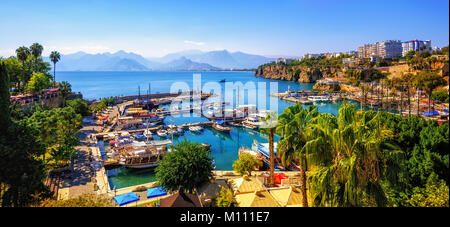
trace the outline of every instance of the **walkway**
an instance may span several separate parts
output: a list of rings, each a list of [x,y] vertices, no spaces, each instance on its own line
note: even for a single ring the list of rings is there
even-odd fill
[[[80,140],[80,146],[75,147],[78,151],[78,157],[74,160],[73,173],[72,178],[62,180],[58,194],[58,199],[65,199],[74,198],[84,194],[90,193],[94,193],[94,184],[91,177],[92,173],[91,168],[91,163],[89,159],[89,155],[90,151],[88,134],[97,133],[101,127],[90,124],[85,124],[85,125],[77,136]]]

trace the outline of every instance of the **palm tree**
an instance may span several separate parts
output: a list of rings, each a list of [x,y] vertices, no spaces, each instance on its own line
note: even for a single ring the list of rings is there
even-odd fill
[[[434,72],[428,71],[422,71],[416,75],[414,79],[414,83],[416,87],[422,90],[426,90],[428,94],[428,112],[431,112],[431,95],[433,90],[438,87],[446,84],[447,83],[441,76]]]
[[[288,166],[294,161],[299,163],[301,183],[301,189],[303,200],[303,206],[308,207],[307,191],[307,179],[306,175],[307,167],[307,160],[305,155],[301,151],[306,141],[304,137],[304,131],[308,126],[318,115],[317,106],[310,106],[306,109],[302,108],[301,104],[295,104],[297,105],[286,108],[280,116],[276,129],[281,135],[277,148],[283,165]]]
[[[413,79],[413,75],[411,73],[407,73],[402,75],[402,80],[406,82],[408,93],[407,92],[408,100],[408,116],[410,119],[411,115],[411,99],[410,94],[411,84]]]
[[[42,54],[43,50],[43,46],[38,43],[35,43],[31,45],[30,48],[31,55],[33,56],[34,60],[34,65],[36,65],[37,60]]]
[[[62,106],[65,106],[65,101],[68,96],[71,92],[71,84],[66,81],[62,81],[59,85],[59,88],[61,92],[62,96],[64,100],[64,105]]]
[[[386,165],[391,165],[391,161],[402,154],[400,148],[388,142],[394,137],[393,132],[385,128],[382,124],[382,112],[377,113],[372,111],[357,112],[353,106],[345,104],[340,107],[338,118],[328,114],[321,114],[307,129],[305,133],[306,142],[302,149],[302,153],[308,155],[310,163],[318,168],[309,178],[314,204],[318,206],[352,206],[371,205],[384,206],[388,202],[381,186],[381,180],[393,171]]]
[[[274,159],[275,161],[274,152],[274,136],[275,130],[277,123],[277,115],[275,112],[269,111],[271,112],[268,112],[265,118],[264,118],[260,120],[264,123],[259,127],[261,128],[261,132],[265,134],[268,134],[269,150],[270,160],[270,174],[269,181],[270,185],[273,185],[275,180],[274,175]]]
[[[30,50],[27,47],[23,46],[16,49],[16,51],[17,59],[22,62],[22,68],[23,66],[22,75],[22,79],[24,86],[26,82],[25,73],[25,62],[30,54]],[[18,88],[20,91],[20,81],[19,84],[19,88]]]
[[[56,51],[52,51],[50,55],[50,58],[54,65],[54,82],[56,82],[56,64],[60,59],[61,58],[60,53]]]

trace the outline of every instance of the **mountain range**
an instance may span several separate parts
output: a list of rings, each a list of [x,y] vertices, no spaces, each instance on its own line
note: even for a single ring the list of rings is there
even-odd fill
[[[138,54],[121,50],[115,53],[89,54],[81,51],[72,54],[62,55],[60,60],[55,67],[59,71],[153,71],[208,71],[253,69],[261,65],[275,60],[274,58],[270,58],[258,55],[247,54],[242,52],[238,52],[230,53],[228,50],[204,52],[199,50],[191,50],[169,54],[160,58],[145,58]],[[49,57],[44,57],[44,61],[50,62]]]

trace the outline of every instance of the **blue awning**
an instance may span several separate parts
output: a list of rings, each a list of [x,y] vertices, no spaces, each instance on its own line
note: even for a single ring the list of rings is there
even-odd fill
[[[132,192],[130,193],[129,193],[114,197],[114,201],[120,206],[121,206],[134,202],[139,201],[139,199],[138,195]]]
[[[421,114],[424,116],[430,116],[439,115],[439,112],[437,111],[433,111],[429,112],[425,112]]]
[[[167,195],[167,192],[161,187],[156,187],[154,188],[149,188],[147,191],[147,198],[151,198],[156,197]]]

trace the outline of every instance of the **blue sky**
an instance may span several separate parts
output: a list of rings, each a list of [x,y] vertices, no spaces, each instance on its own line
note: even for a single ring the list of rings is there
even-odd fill
[[[418,1],[414,0],[367,1],[295,0],[228,0],[224,1],[212,0],[155,0],[139,1],[135,0],[123,1],[102,0],[86,1],[50,1],[42,0],[36,1],[2,0],[0,7],[0,26],[2,30],[0,37],[0,56],[10,56],[16,48],[23,45],[28,46],[37,41],[45,46],[44,56],[54,49],[64,54],[82,51],[92,53],[113,52],[119,50],[132,51],[147,57],[158,57],[166,54],[189,49],[238,51],[269,56],[279,55],[298,56],[308,53],[333,52],[355,50],[362,44],[392,39],[404,41],[413,39],[432,40],[432,45],[441,47],[449,44],[449,0]]]

